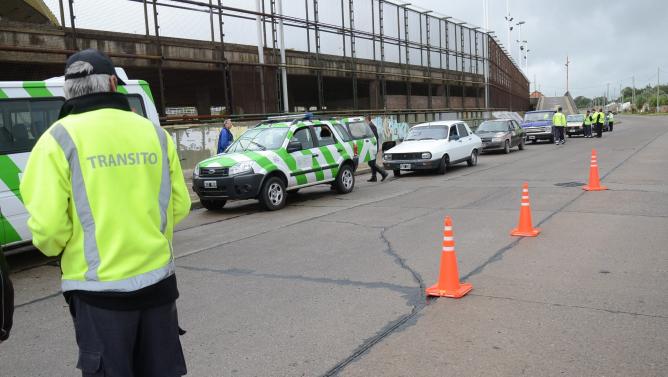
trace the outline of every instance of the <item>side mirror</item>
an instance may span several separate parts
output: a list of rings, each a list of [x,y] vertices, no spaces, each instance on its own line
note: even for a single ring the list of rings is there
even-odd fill
[[[287,148],[287,152],[290,153],[302,150],[303,148],[302,143],[299,141],[290,141],[288,144]]]
[[[403,142],[404,140],[404,138],[399,138],[398,140],[399,142]]]
[[[454,141],[459,140],[460,136],[459,138],[459,135],[452,135],[449,137],[451,141]]]

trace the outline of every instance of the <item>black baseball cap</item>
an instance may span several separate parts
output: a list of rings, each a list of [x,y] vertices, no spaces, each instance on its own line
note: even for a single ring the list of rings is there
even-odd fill
[[[66,74],[65,79],[79,78],[94,74],[107,74],[116,76],[119,85],[126,85],[118,76],[115,71],[114,65],[108,56],[96,49],[91,48],[77,52],[68,58],[65,68],[65,71],[74,63],[78,61],[83,61],[92,65],[93,69],[91,72],[80,72],[72,74]]]

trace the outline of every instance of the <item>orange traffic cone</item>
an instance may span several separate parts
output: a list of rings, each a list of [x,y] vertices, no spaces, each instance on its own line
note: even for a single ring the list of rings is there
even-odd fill
[[[598,191],[607,190],[607,187],[600,185],[599,173],[598,168],[597,157],[597,153],[595,149],[592,149],[591,161],[590,165],[589,184],[583,187],[583,190],[590,191]]]
[[[426,289],[427,296],[438,296],[456,298],[462,297],[472,290],[472,285],[467,283],[460,284],[459,279],[457,261],[454,247],[455,245],[453,236],[452,223],[451,218],[447,216],[444,223],[444,234],[442,246],[442,251],[440,263],[440,270],[438,283]]]
[[[521,203],[519,222],[518,227],[512,230],[510,234],[513,236],[536,237],[541,231],[539,228],[533,228],[532,223],[532,219],[529,198],[528,183],[525,182],[523,185]]]

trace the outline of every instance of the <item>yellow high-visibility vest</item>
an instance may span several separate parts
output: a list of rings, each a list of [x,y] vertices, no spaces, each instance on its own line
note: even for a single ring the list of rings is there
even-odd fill
[[[62,290],[131,292],[154,284],[172,275],[175,269],[173,260],[172,241],[174,225],[187,216],[191,203],[173,140],[162,128],[129,110],[129,105],[127,110],[116,108],[103,108],[69,115],[59,120],[40,137],[29,158],[19,190],[30,215],[28,225],[33,235],[33,244],[48,256],[61,255]],[[123,94],[104,93],[116,100]]]

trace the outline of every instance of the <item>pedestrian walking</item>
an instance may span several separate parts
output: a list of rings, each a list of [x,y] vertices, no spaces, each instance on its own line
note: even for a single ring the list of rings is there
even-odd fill
[[[367,182],[377,182],[377,173],[381,174],[381,182],[387,178],[388,174],[384,169],[376,164],[377,153],[372,156],[372,160],[367,163],[371,170],[371,177]],[[378,133],[377,128],[373,122],[372,122],[371,118],[368,114],[365,118],[366,123],[368,124],[372,131],[376,139],[377,146],[380,147],[381,143],[381,140]]]
[[[9,268],[5,259],[4,252],[0,245],[0,343],[1,343],[9,338],[10,333],[13,323],[14,301],[14,292],[12,284],[9,278]]]
[[[605,116],[602,109],[599,109],[598,111],[594,113],[596,136],[597,138],[601,138],[602,136],[604,121]]]
[[[592,136],[592,116],[591,112],[587,109],[585,116],[583,124],[583,134],[585,138],[591,138]]]
[[[231,129],[233,126],[231,119],[225,119],[223,126],[219,135],[218,145],[217,150],[217,154],[222,154],[233,141],[234,139]]]
[[[116,89],[120,83],[110,58],[96,50],[89,49],[73,54],[66,62],[64,92],[66,100],[57,121],[40,137],[30,156],[19,188],[30,216],[28,223],[36,247],[47,256],[60,256],[61,287],[73,319],[79,353],[77,365],[83,376],[121,376],[126,377],[181,376],[186,374],[186,366],[179,337],[180,333],[175,302],[179,295],[172,247],[173,227],[188,215],[191,203],[174,142],[165,130],[131,111],[127,97]]]
[[[608,124],[608,128],[611,133],[613,130],[614,116],[612,112],[613,111],[608,111],[607,120]]]
[[[567,123],[565,115],[562,112],[562,107],[558,107],[557,112],[553,116],[552,122],[555,132],[555,145],[565,144],[565,128]]]

